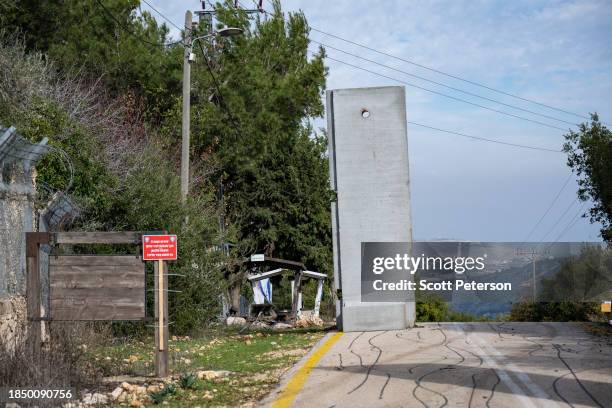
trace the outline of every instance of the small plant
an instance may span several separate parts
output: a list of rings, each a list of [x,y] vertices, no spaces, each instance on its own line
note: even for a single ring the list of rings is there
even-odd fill
[[[196,387],[197,377],[191,373],[187,373],[182,375],[179,381],[181,388],[186,389],[195,389]]]
[[[172,384],[167,384],[163,389],[157,392],[153,392],[149,394],[154,404],[159,404],[163,402],[168,396],[173,395],[176,393],[176,387]]]

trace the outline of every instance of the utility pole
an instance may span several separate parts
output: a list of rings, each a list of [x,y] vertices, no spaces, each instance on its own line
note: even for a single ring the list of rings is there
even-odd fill
[[[190,100],[191,82],[190,75],[191,68],[190,64],[195,61],[195,55],[192,51],[194,41],[210,38],[216,35],[223,37],[229,37],[242,34],[242,29],[225,27],[213,33],[213,18],[216,13],[214,8],[211,10],[206,10],[196,11],[200,21],[205,23],[208,34],[197,38],[193,38],[193,20],[192,12],[187,10],[185,14],[185,27],[183,71],[182,98],[182,134],[181,157],[181,203],[185,203],[188,196],[190,176],[189,172],[190,162]],[[258,10],[243,10],[250,14],[263,12],[262,0],[260,0]],[[204,10],[206,6],[206,1],[202,1],[202,6]],[[234,7],[237,7],[238,3],[236,0]]]
[[[532,266],[532,302],[536,302],[537,297],[536,280],[536,263],[539,256],[544,255],[548,255],[550,252],[549,248],[545,248],[544,250],[537,250],[533,247],[530,251],[522,248],[520,248],[515,251],[515,255],[520,256],[527,256],[531,260]]]
[[[190,94],[191,90],[190,71],[190,65],[192,57],[192,13],[188,9],[185,14],[185,37],[184,41],[185,47],[184,54],[182,94],[182,136],[181,159],[181,201],[185,203],[188,195],[189,187],[190,147]]]

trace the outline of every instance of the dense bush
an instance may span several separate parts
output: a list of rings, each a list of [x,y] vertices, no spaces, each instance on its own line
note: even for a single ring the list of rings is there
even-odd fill
[[[426,295],[419,293],[417,294],[416,311],[416,317],[418,322],[457,322],[480,321],[486,321],[490,319],[484,317],[479,317],[464,313],[451,310],[448,304],[439,297],[432,295]]]
[[[574,321],[589,321],[595,319],[600,316],[599,304],[592,302],[576,302],[566,301],[564,302],[551,302],[547,303],[539,302],[522,302],[513,304],[508,320],[513,321],[557,321],[561,322]]]
[[[212,160],[194,160],[194,176],[204,179],[192,189],[193,193],[184,205],[180,202],[180,183],[175,159],[177,146],[168,146],[161,137],[144,122],[132,97],[128,95],[111,100],[106,98],[103,88],[78,76],[60,76],[43,55],[27,51],[19,38],[10,36],[0,39],[0,123],[15,126],[21,135],[36,143],[46,136],[50,144],[65,154],[48,153],[37,165],[38,208],[45,207],[49,190],[63,192],[78,205],[80,215],[70,228],[79,230],[100,231],[132,230],[139,231],[165,230],[179,235],[179,259],[170,265],[170,273],[183,275],[169,277],[171,293],[169,299],[174,330],[184,332],[210,321],[219,311],[218,295],[225,290],[220,268],[223,263],[222,255],[213,249],[219,245],[221,239],[218,233],[219,208],[214,194],[216,189],[206,181],[205,175],[217,169]],[[95,248],[97,252],[114,250],[110,248]],[[133,330],[134,324],[125,324],[123,328]]]

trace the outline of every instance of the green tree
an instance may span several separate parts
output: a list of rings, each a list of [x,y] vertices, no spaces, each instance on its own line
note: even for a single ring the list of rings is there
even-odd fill
[[[612,250],[605,248],[590,246],[585,246],[579,255],[567,258],[563,263],[557,273],[550,278],[543,278],[540,286],[542,291],[538,295],[539,299],[546,302],[554,302],[569,301],[586,302],[602,300],[612,293]]]
[[[146,109],[157,116],[172,106],[173,98],[179,95],[183,48],[180,43],[173,46],[165,46],[169,42],[167,26],[160,24],[147,12],[139,12],[140,0],[51,0],[42,2],[34,0],[22,0],[18,2],[0,2],[0,21],[5,30],[18,32],[23,36],[27,50],[42,52],[55,63],[56,68],[64,72],[80,70],[92,77],[101,77],[106,86],[116,95],[130,90],[147,101]]]
[[[597,222],[602,223],[601,236],[605,241],[612,242],[612,132],[605,125],[601,123],[597,114],[591,114],[591,123],[584,123],[579,126],[578,132],[571,131],[565,135],[566,141],[564,145],[564,150],[568,155],[567,163],[576,173],[579,178],[578,182],[579,186],[578,195],[579,199],[583,201],[590,199],[594,204],[589,212],[591,224]]]
[[[172,294],[169,300],[175,331],[184,333],[208,322],[220,312],[218,295],[226,288],[219,267],[223,260],[222,254],[210,250],[220,244],[218,232],[218,208],[211,185],[205,180],[197,184],[186,205],[181,204],[178,171],[175,159],[178,146],[166,142],[162,135],[148,131],[147,126],[130,106],[129,98],[109,102],[104,98],[102,85],[86,86],[79,77],[59,75],[47,57],[37,52],[27,52],[22,40],[0,37],[0,125],[15,126],[21,135],[33,141],[48,137],[50,145],[65,152],[66,156],[56,154],[54,149],[36,165],[38,198],[45,198],[46,189],[62,191],[80,205],[81,213],[72,228],[97,231],[132,230],[142,231],[165,230],[179,234],[179,259],[170,266],[173,272],[182,275],[169,277]],[[198,167],[195,176],[215,168],[211,161],[196,160]],[[48,203],[43,199],[38,202],[40,209]],[[106,247],[95,250],[107,251]]]
[[[216,44],[197,48],[199,62],[194,68],[194,105],[192,111],[194,148],[196,156],[210,154],[216,156],[223,170],[216,179],[223,188],[228,223],[237,230],[235,254],[238,258],[256,252],[304,262],[308,267],[328,273],[331,268],[330,194],[325,136],[315,132],[309,119],[323,115],[322,94],[325,84],[326,70],[323,63],[323,49],[308,57],[308,24],[303,13],[291,13],[284,17],[277,2],[272,18],[250,21],[245,13],[228,5],[217,5],[219,23],[242,28],[245,34],[233,39],[219,39]],[[238,287],[242,281],[239,275],[233,279]]]

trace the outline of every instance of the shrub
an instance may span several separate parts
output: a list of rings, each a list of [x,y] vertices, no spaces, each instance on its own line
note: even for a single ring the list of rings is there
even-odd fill
[[[566,301],[562,302],[551,302],[547,303],[541,302],[521,302],[513,304],[508,320],[515,321],[557,321],[561,322],[576,321],[589,321],[600,314],[598,304],[591,302],[579,302]]]
[[[86,387],[91,391],[96,385],[102,373],[91,362],[88,358],[88,350],[92,350],[102,343],[108,336],[107,325],[78,322],[53,322],[50,326],[50,337],[39,353],[35,353],[27,340],[27,333],[35,327],[30,323],[23,323],[17,329],[17,333],[12,342],[3,340],[0,344],[0,387],[25,388],[43,387],[48,388],[74,388],[77,392]],[[58,402],[53,400],[37,401],[38,406],[53,406]]]
[[[159,404],[163,402],[168,396],[173,395],[176,393],[176,387],[172,384],[167,384],[163,389],[157,392],[153,392],[149,394],[154,404]]]
[[[196,388],[197,378],[194,374],[190,373],[189,373],[182,375],[179,380],[179,385],[184,389],[194,389]]]

